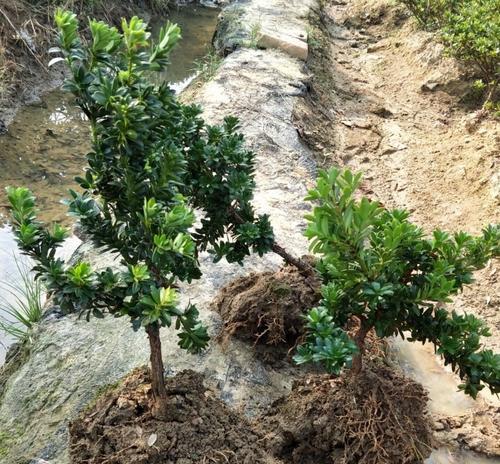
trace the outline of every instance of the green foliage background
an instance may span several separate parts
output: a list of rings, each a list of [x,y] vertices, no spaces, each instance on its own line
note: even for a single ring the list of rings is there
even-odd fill
[[[432,30],[437,30],[450,55],[462,61],[475,67],[479,72],[483,80],[484,86],[488,88],[488,99],[493,96],[500,82],[500,0],[400,0],[411,12],[423,27]]]

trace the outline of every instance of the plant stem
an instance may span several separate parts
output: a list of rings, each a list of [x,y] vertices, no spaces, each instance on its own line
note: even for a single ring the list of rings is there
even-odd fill
[[[146,331],[148,335],[150,347],[151,376],[153,396],[154,400],[153,415],[158,418],[164,417],[167,415],[168,405],[168,397],[165,385],[164,376],[164,367],[162,357],[161,348],[160,329],[157,324],[146,326]]]
[[[314,274],[314,268],[307,263],[303,260],[295,257],[289,253],[281,246],[275,242],[274,242],[272,246],[272,251],[282,257],[286,263],[294,266],[303,274],[307,276]]]
[[[363,360],[363,356],[365,349],[365,340],[366,336],[372,327],[367,323],[366,319],[362,318],[360,321],[360,326],[354,338],[354,340],[357,346],[359,351],[357,355],[353,359],[352,367],[351,371],[353,375],[357,375],[361,372]]]
[[[308,276],[314,275],[315,271],[313,267],[303,260],[294,256],[289,253],[281,246],[275,242],[274,242],[271,249],[275,253],[282,257],[287,264],[295,266],[303,275]],[[245,222],[241,216],[233,209],[231,209],[230,212],[233,220],[238,224],[244,224]]]

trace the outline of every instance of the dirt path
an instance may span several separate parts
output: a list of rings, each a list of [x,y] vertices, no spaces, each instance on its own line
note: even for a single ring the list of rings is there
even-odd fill
[[[333,1],[316,19],[317,28],[312,35],[313,55],[309,62],[313,72],[311,100],[296,112],[296,119],[300,133],[314,148],[325,165],[340,164],[365,173],[364,192],[387,206],[409,209],[415,222],[428,231],[438,227],[452,232],[460,229],[477,234],[485,224],[500,222],[500,121],[488,118],[479,121],[471,108],[464,104],[467,87],[455,62],[444,57],[442,48],[429,33],[419,31],[401,8],[395,7],[385,0]],[[478,450],[500,455],[500,403],[484,394],[483,399],[474,406],[476,413],[470,416],[459,413],[447,423],[444,439],[455,439]],[[476,276],[477,282],[456,299],[450,308],[474,313],[487,320],[493,336],[484,343],[498,352],[500,345],[500,263],[496,260]],[[482,425],[484,432],[472,432]]]

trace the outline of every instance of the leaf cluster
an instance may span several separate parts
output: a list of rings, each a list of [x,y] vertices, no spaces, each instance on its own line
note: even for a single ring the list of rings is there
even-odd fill
[[[331,372],[339,373],[344,365],[350,365],[353,357],[359,349],[341,328],[352,318],[358,319],[363,329],[374,329],[379,337],[402,336],[409,335],[411,341],[430,342],[434,344],[438,353],[464,381],[461,388],[473,396],[487,384],[493,393],[500,393],[500,356],[482,348],[481,337],[490,335],[484,322],[469,314],[450,313],[442,307],[466,285],[471,283],[473,272],[485,266],[489,259],[500,255],[500,226],[489,226],[484,229],[482,235],[475,237],[463,232],[451,234],[437,229],[427,238],[422,229],[410,222],[408,212],[401,210],[387,210],[377,202],[366,198],[356,199],[355,193],[362,177],[345,170],[332,169],[320,173],[315,189],[310,191],[307,199],[317,204],[308,218],[309,223],[306,234],[310,241],[310,249],[321,257],[318,268],[323,280],[322,297],[319,307],[311,310],[307,317],[309,333],[307,343],[301,347],[296,358],[298,362],[315,361],[324,363]]]
[[[462,0],[399,0],[412,14],[417,20],[421,26],[429,30],[435,30],[441,25],[447,12]]]
[[[447,12],[442,27],[442,38],[450,54],[459,59],[476,66],[480,71],[486,84],[496,87],[500,80],[500,0],[468,0],[460,2],[458,7]]]

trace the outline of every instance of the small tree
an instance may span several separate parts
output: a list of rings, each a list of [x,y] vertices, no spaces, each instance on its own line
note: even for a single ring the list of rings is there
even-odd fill
[[[500,355],[481,349],[480,337],[490,335],[485,323],[472,315],[449,312],[441,306],[450,301],[450,297],[472,282],[472,271],[482,268],[490,258],[500,255],[500,226],[488,226],[478,238],[461,232],[451,235],[438,229],[434,231],[431,238],[426,238],[422,230],[408,221],[409,214],[405,210],[385,210],[378,202],[363,198],[356,200],[354,194],[360,182],[360,174],[354,175],[348,170],[331,169],[320,173],[316,188],[310,191],[307,200],[318,203],[308,218],[309,224],[306,234],[310,241],[310,249],[322,256],[317,267],[324,281],[321,304],[307,315],[308,338],[295,357],[296,362],[303,363],[311,361],[324,363],[328,371],[338,374],[344,366],[351,366],[355,375],[361,371],[366,334],[373,328],[380,338],[410,333],[410,341],[432,342],[441,356],[464,381],[460,388],[474,397],[487,384],[494,394],[500,392]],[[358,319],[359,327],[352,340],[343,328],[352,317]]]
[[[105,312],[130,318],[135,330],[144,327],[148,335],[151,351],[152,390],[157,414],[166,414],[167,402],[159,328],[171,325],[173,318],[180,337],[179,346],[191,352],[207,346],[207,331],[199,321],[196,307],[179,308],[176,286],[178,281],[190,281],[201,276],[198,260],[199,252],[208,248],[218,260],[225,256],[229,262],[240,262],[252,252],[263,254],[274,246],[272,230],[267,216],[256,216],[250,202],[253,190],[254,154],[245,148],[234,117],[227,117],[222,126],[208,126],[200,119],[200,107],[180,104],[167,84],[153,84],[147,77],[154,72],[160,72],[167,66],[169,53],[180,37],[180,29],[172,23],[161,29],[157,42],[152,42],[146,24],[137,17],[122,21],[121,31],[102,22],[90,21],[90,42],[84,46],[79,36],[76,16],[71,12],[58,10],[55,17],[60,47],[51,51],[62,55],[51,62],[64,60],[69,67],[71,76],[65,84],[89,120],[93,149],[87,156],[88,166],[83,177],[76,179],[83,192],[70,191],[69,212],[78,219],[84,232],[99,246],[121,256],[122,270],[108,269],[96,273],[86,261],[69,266],[55,256],[56,249],[63,241],[68,232],[58,224],[48,228],[36,218],[35,198],[27,188],[8,188],[8,196],[12,209],[12,219],[20,248],[36,261],[35,270],[62,309],[102,317]],[[194,207],[200,211],[201,223],[195,226]]]

